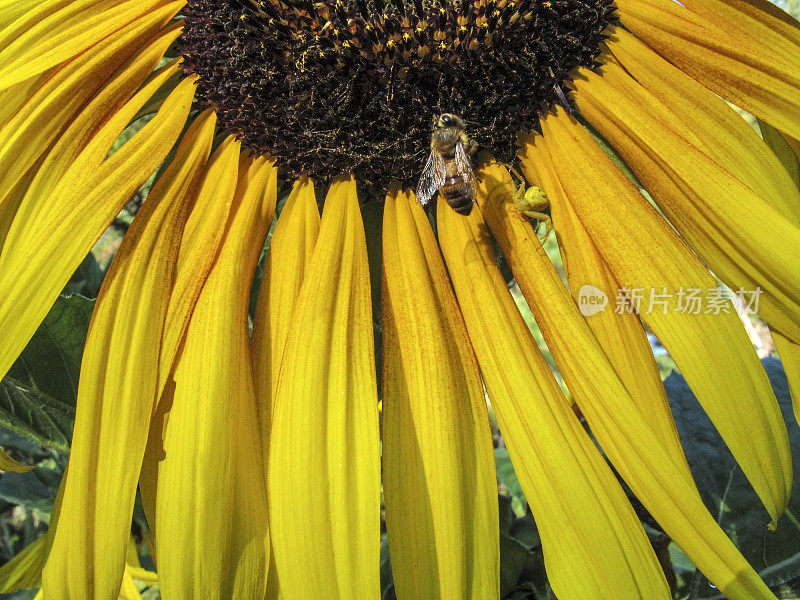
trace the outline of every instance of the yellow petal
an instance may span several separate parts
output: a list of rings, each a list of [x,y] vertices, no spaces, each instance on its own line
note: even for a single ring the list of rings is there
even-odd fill
[[[76,0],[68,2],[59,0],[55,2],[44,2],[15,20],[7,27],[0,31],[0,89],[4,89],[39,74],[80,53],[144,15],[165,8],[160,25],[165,25],[182,7],[184,0]]]
[[[735,290],[762,290],[758,311],[772,327],[794,340],[800,340],[800,264],[794,257],[800,255],[800,192],[777,159],[752,128],[717,97],[657,56],[622,30],[610,46],[625,68],[636,76],[636,81],[612,59],[604,65],[602,75],[586,71],[576,82],[576,103],[587,120],[616,148],[684,239],[717,276]],[[758,219],[743,219],[742,214],[759,215]]]
[[[386,198],[383,226],[383,388],[382,399],[383,463],[387,532],[398,599],[488,600],[499,597],[499,543],[497,531],[497,487],[488,414],[478,366],[434,236],[423,209],[412,194],[394,192]]]
[[[312,181],[302,176],[296,183],[282,211],[271,240],[254,317],[252,346],[256,392],[264,431],[268,432],[282,357],[289,331],[294,306],[317,240],[320,218]]]
[[[268,435],[280,367],[294,306],[317,239],[320,217],[315,196],[313,182],[301,176],[287,200],[271,238],[253,323],[252,350],[256,395],[260,418],[261,428],[265,435],[264,452],[268,454]],[[267,600],[276,600],[280,597],[277,568],[272,552],[268,578]],[[292,494],[287,493],[287,502]]]
[[[127,568],[126,568],[123,574],[122,585],[118,596],[118,600],[143,600],[132,577]]]
[[[0,447],[0,472],[23,473],[27,472],[35,468],[35,466],[26,465],[15,460],[11,457],[3,450]]]
[[[647,412],[655,410],[634,386],[630,395],[617,375],[619,359],[606,356],[615,350],[618,354],[625,349],[602,348],[587,326],[598,314],[583,319],[546,255],[540,250],[533,230],[524,218],[514,210],[512,200],[507,193],[504,199],[479,195],[479,203],[486,208],[486,217],[534,313],[535,318],[565,380],[593,432],[615,467],[652,515],[712,581],[732,599],[772,598],[767,588],[724,534],[706,509],[695,487],[680,448],[668,430],[668,425]],[[554,219],[571,265],[585,256],[596,257],[596,250],[577,247],[581,243],[591,245],[591,241],[560,193],[549,195]],[[548,180],[548,193],[554,189],[552,181]]]
[[[795,419],[800,423],[800,346],[776,331],[772,331],[772,337],[785,371],[792,397]],[[779,159],[792,178],[796,186],[800,189],[800,146],[796,151],[789,141],[795,141],[788,138],[765,122],[759,120],[759,124],[764,139]]]
[[[785,216],[792,215],[800,218],[800,207],[795,206],[800,195],[792,186],[792,181],[781,171],[779,162],[771,155],[754,129],[722,99],[659,56],[629,33],[620,28],[613,28],[608,46],[613,55],[612,73],[619,81],[619,69],[614,69],[617,60],[649,94],[640,90],[645,97],[654,96],[658,99],[659,110],[681,115],[680,120],[672,124],[675,132],[750,187]],[[648,101],[646,110],[653,110],[653,101]],[[607,110],[618,110],[613,106]]]
[[[5,342],[0,353],[0,373],[5,373],[28,341],[71,275],[89,251],[91,247],[132,194],[152,173],[171,148],[185,123],[194,93],[194,85],[191,79],[184,80],[166,100],[158,114],[127,143],[106,160],[111,145],[141,106],[172,73],[172,69],[165,69],[140,90],[122,109],[116,111],[87,144],[78,136],[70,137],[68,132],[51,152],[52,161],[47,160],[31,185],[17,212],[0,255],[0,292],[5,300],[0,306],[0,331]],[[102,123],[109,98],[102,94],[84,111],[87,117],[93,115]],[[60,159],[71,154],[76,156],[64,165]],[[85,123],[84,114],[73,123]]]
[[[715,281],[677,235],[591,138],[588,132],[562,110],[542,120],[544,136],[526,140],[522,159],[527,178],[541,183],[552,203],[568,201],[619,285],[647,296],[640,306],[640,315],[665,345],[774,519],[778,518],[785,510],[791,485],[792,471],[786,428],[767,377],[735,311],[712,314],[678,307],[681,291],[717,289]],[[655,305],[653,310],[646,309],[650,291],[665,295],[667,306]],[[537,177],[538,171],[547,171],[547,179]]]
[[[4,29],[24,14],[42,4],[40,0],[10,0],[0,5],[0,30]]]
[[[22,590],[38,587],[40,584],[42,572],[47,556],[47,535],[45,534],[27,546],[17,555],[0,567],[0,593],[9,594]]]
[[[757,19],[734,9],[735,3],[713,0],[693,0],[683,5],[671,0],[617,0],[618,14],[623,25],[675,65],[724,98],[760,117],[795,138],[800,138],[800,123],[796,118],[800,112],[800,43],[794,27],[764,12]]]
[[[765,27],[773,33],[779,33],[784,37],[797,43],[800,39],[800,22],[773,3],[768,0],[686,0],[685,5],[694,11],[720,23],[729,29],[737,28],[761,33],[765,30],[761,28],[753,29],[755,21],[760,25]]]
[[[369,276],[366,245],[354,179],[334,182],[328,194],[315,249],[295,306],[280,373],[273,416],[268,469],[272,539],[283,599],[292,600],[323,598],[334,600],[359,600],[379,597],[380,454]],[[299,495],[289,490],[304,490]]]
[[[162,55],[179,34],[181,29],[174,27],[156,35],[165,14],[163,9],[137,20],[58,69],[36,89],[5,123],[0,131],[0,164],[5,165],[0,175],[0,208],[4,198],[26,172],[49,148],[67,126],[75,115],[109,77],[141,48],[143,39],[155,54]]]
[[[7,120],[17,112],[29,99],[35,92],[39,86],[46,78],[45,76],[36,76],[19,83],[4,91],[0,92],[0,126],[5,124]]]
[[[165,434],[174,397],[175,384],[171,378],[158,398],[156,408],[151,419],[139,480],[139,490],[152,544],[150,548],[151,555],[157,566],[158,563],[155,541],[156,515],[159,471],[165,456],[164,447]]]
[[[219,254],[231,212],[232,204],[238,181],[238,163],[242,145],[230,135],[218,147],[209,161],[204,176],[193,201],[193,208],[183,233],[177,265],[177,276],[170,300],[162,343],[162,353],[159,365],[159,379],[158,396],[162,394],[165,386],[171,375],[193,311],[203,286]]]
[[[0,254],[6,238],[20,205],[26,195],[33,180],[44,162],[44,158],[41,158],[35,165],[30,168],[26,174],[22,176],[18,182],[0,201]]]
[[[491,402],[517,473],[541,535],[549,580],[559,600],[583,600],[587,598],[642,599],[669,598],[669,591],[662,572],[638,520],[617,481],[577,419],[539,351],[518,310],[495,263],[495,256],[489,233],[476,207],[468,218],[459,216],[443,202],[438,203],[439,240]]]
[[[175,390],[164,442],[165,456],[159,471],[156,517],[156,536],[159,553],[159,582],[164,597],[190,599],[224,599],[263,598],[266,590],[269,544],[266,509],[266,485],[250,358],[248,319],[249,289],[276,202],[276,169],[261,158],[241,161],[232,219],[219,256],[202,290],[190,322],[182,352],[175,371]]]
[[[590,345],[598,343],[633,400],[630,409],[638,411],[649,424],[676,465],[682,470],[688,481],[693,481],[683,452],[658,368],[645,332],[638,317],[632,313],[618,313],[612,310],[601,310],[583,320],[569,301],[569,292],[561,283],[527,219],[514,209],[510,176],[505,168],[493,163],[482,168],[479,201],[486,220],[506,257],[543,333],[548,332],[554,337],[545,339],[560,369],[559,358],[564,355],[581,354],[574,348],[580,338]],[[559,219],[557,232],[572,294],[576,302],[580,302],[583,286],[590,286],[615,299],[619,286],[579,222],[571,219]],[[567,306],[565,314],[554,309],[558,302]],[[585,370],[578,375],[597,376],[597,371]],[[572,390],[572,385],[566,380],[568,389]]]
[[[216,117],[208,110],[187,131],[172,163],[153,188],[120,247],[97,300],[83,356],[68,474],[65,479],[62,507],[44,577],[45,592],[49,597],[112,600],[120,591],[137,482],[151,414],[156,397],[159,347],[183,228],[188,214],[187,200],[198,181],[211,147]]]
[[[159,365],[158,403],[152,419],[140,477],[140,488],[144,509],[150,528],[154,530],[156,525],[157,484],[160,462],[164,456],[163,446],[165,429],[174,394],[174,383],[171,379],[190,319],[207,278],[218,257],[230,217],[238,181],[238,167],[241,144],[230,136],[221,143],[205,166],[203,178],[191,200],[193,207],[182,236],[175,281],[170,298],[161,346]]]

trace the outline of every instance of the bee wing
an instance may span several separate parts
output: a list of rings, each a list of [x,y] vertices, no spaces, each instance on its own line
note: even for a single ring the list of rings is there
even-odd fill
[[[417,187],[416,195],[419,202],[424,206],[431,199],[438,189],[444,183],[445,177],[445,166],[442,157],[436,151],[431,152],[424,168]]]
[[[463,144],[460,139],[456,144],[454,159],[457,167],[458,172],[473,189],[475,188],[475,178],[470,159],[467,155]]]

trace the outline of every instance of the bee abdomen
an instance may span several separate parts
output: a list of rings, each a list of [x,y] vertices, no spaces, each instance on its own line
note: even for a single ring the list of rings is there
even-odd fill
[[[440,193],[451,207],[459,214],[468,216],[471,212],[475,196],[473,187],[467,183],[460,177],[448,177],[440,188]]]

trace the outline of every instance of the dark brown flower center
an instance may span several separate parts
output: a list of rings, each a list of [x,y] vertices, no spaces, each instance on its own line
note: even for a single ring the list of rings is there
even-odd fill
[[[606,27],[614,20],[614,0],[349,0],[329,1],[277,0],[189,0],[185,12],[185,28],[180,45],[187,71],[200,75],[198,97],[215,106],[222,126],[254,151],[272,154],[293,176],[302,173],[324,182],[343,172],[353,172],[370,191],[385,187],[393,178],[413,186],[428,155],[433,118],[444,112],[459,114],[468,124],[468,133],[480,146],[507,160],[513,156],[517,131],[538,128],[538,118],[560,100],[560,92],[577,66],[594,67]]]

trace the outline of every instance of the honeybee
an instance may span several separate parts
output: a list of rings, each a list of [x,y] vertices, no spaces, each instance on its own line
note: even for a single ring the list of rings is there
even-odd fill
[[[463,120],[454,114],[444,113],[436,119],[431,141],[431,152],[424,168],[417,187],[417,197],[421,204],[425,205],[437,191],[458,214],[470,215],[476,194],[476,184],[470,158],[477,148],[477,144],[469,138],[465,131],[466,126]]]

